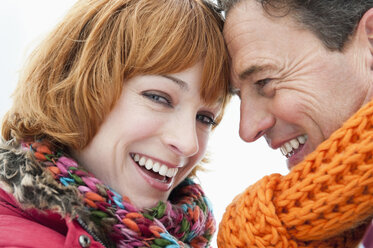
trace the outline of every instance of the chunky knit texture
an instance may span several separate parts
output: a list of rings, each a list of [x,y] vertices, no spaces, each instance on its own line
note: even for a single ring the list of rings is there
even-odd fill
[[[314,151],[295,167],[285,176],[274,174],[264,177],[235,198],[227,208],[220,225],[218,236],[218,248],[238,247],[356,247],[361,239],[366,228],[373,216],[373,101],[363,107],[347,121]]]

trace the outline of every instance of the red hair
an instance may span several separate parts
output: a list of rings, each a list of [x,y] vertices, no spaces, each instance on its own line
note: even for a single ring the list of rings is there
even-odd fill
[[[138,75],[175,73],[186,69],[203,59],[203,80],[200,95],[209,104],[222,101],[224,107],[229,98],[228,87],[228,58],[222,34],[223,19],[210,3],[202,0],[120,0],[116,1],[104,0],[80,0],[70,11],[65,18],[32,54],[23,73],[13,97],[14,102],[12,107],[4,117],[2,129],[2,135],[4,139],[44,138],[54,143],[61,144],[73,149],[82,149],[90,142],[106,116],[112,109],[121,93],[123,85],[128,79]]]

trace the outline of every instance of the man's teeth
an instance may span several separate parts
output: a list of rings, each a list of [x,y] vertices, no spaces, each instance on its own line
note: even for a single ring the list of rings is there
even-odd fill
[[[141,166],[146,168],[147,170],[152,171],[161,175],[162,176],[173,177],[177,174],[178,170],[177,168],[170,168],[163,164],[161,164],[158,162],[153,162],[152,159],[144,157],[145,156],[140,157],[140,155],[136,154],[133,157],[134,160]]]
[[[305,143],[307,139],[307,135],[305,134],[300,136],[299,136],[287,142],[280,147],[280,149],[283,155],[287,157],[293,156],[294,150],[299,148],[300,144],[304,144]]]

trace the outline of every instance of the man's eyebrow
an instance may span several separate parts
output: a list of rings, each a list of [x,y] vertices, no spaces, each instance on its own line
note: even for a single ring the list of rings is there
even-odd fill
[[[272,69],[273,67],[269,65],[253,65],[246,69],[238,75],[240,80],[244,80],[248,78],[254,74],[265,70]]]
[[[182,90],[184,90],[188,91],[189,89],[188,84],[184,81],[173,76],[167,75],[161,75],[161,76],[170,80],[177,84]]]

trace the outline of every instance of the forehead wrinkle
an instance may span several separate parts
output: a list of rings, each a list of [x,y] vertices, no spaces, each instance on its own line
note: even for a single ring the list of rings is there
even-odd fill
[[[227,46],[229,46],[232,41],[240,38],[238,37],[245,34],[243,33],[252,33],[256,31],[256,26],[257,18],[261,15],[251,9],[248,5],[248,1],[241,1],[233,8],[227,17],[224,25],[223,32],[225,40]],[[252,22],[255,25],[251,25]],[[260,9],[261,11],[261,6]]]
[[[235,33],[232,29],[231,38],[230,42],[228,45],[228,49],[231,61],[231,68],[234,74],[241,80],[245,79],[254,74],[261,71],[269,69],[274,69],[274,64],[279,63],[278,58],[273,57],[271,53],[267,51],[266,46],[271,41],[265,41],[261,39],[262,35],[254,28],[250,29],[247,26],[245,29],[241,29],[241,31]]]
[[[244,80],[248,78],[253,76],[255,74],[266,70],[270,70],[273,69],[273,66],[269,65],[253,65],[245,69],[238,75],[240,80]]]
[[[257,32],[257,31],[255,26],[251,27],[251,23],[255,23],[255,19],[247,19],[249,18],[243,19],[237,18],[238,20],[234,22],[227,23],[225,24],[223,32],[225,40],[227,47],[231,46],[232,43],[236,40],[242,40],[241,36],[246,36],[248,32],[249,33],[252,34]]]

